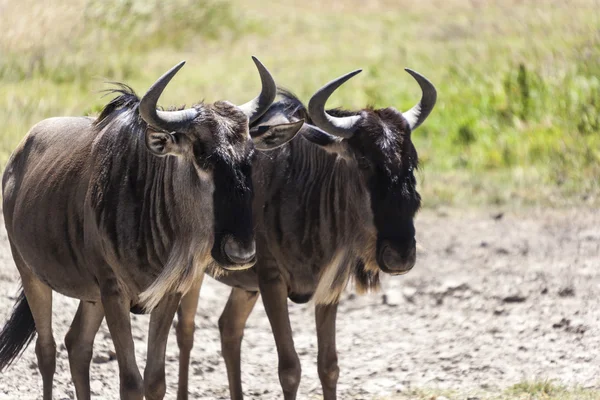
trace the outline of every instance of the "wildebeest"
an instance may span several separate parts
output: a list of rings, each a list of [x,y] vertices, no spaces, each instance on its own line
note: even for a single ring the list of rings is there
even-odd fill
[[[184,63],[178,64],[160,78],[140,100],[125,84],[115,91],[118,96],[107,104],[97,119],[85,117],[63,117],[44,120],[33,127],[13,154],[3,176],[3,212],[13,257],[22,279],[23,288],[12,315],[0,334],[0,370],[9,364],[37,333],[36,353],[43,382],[44,399],[51,399],[56,352],[51,323],[52,307],[52,290],[82,300],[65,342],[78,398],[89,398],[89,368],[94,337],[105,314],[115,348],[120,372],[120,394],[123,399],[153,398],[164,397],[164,348],[161,344],[166,337],[181,296],[210,263],[219,268],[238,269],[251,267],[255,261],[255,245],[252,221],[252,200],[251,161],[255,148],[271,149],[292,138],[301,126],[301,122],[249,135],[249,124],[257,120],[269,107],[276,95],[276,87],[272,77],[263,65],[254,58],[261,77],[263,91],[253,100],[240,106],[223,101],[172,111],[157,110],[156,104],[165,87]],[[140,309],[151,310],[148,363],[143,381],[136,364],[129,313]]]
[[[434,86],[420,74],[407,69],[420,85],[423,94],[420,102],[407,112],[401,113],[394,108],[374,109],[369,108],[358,111],[324,110],[327,99],[342,84],[360,71],[349,73],[327,84],[311,98],[307,111],[299,100],[287,92],[250,130],[258,133],[271,125],[303,119],[307,121],[296,138],[268,155],[259,154],[254,162],[253,180],[256,193],[254,204],[258,261],[252,269],[226,274],[213,274],[218,280],[233,287],[227,304],[219,320],[222,350],[227,370],[232,399],[242,399],[240,364],[241,342],[245,323],[260,293],[274,334],[279,358],[279,377],[285,399],[295,399],[301,375],[301,368],[294,346],[287,305],[287,298],[299,304],[313,299],[316,307],[316,325],[318,344],[318,371],[326,400],[335,399],[339,372],[335,342],[335,323],[339,296],[351,279],[360,292],[379,287],[379,271],[394,274],[407,273],[416,262],[416,245],[413,219],[420,205],[414,173],[418,164],[417,152],[411,140],[411,132],[423,123],[434,107],[437,96]],[[200,286],[198,282],[184,297],[178,312],[177,336],[180,353],[180,378],[178,399],[187,399],[188,362],[193,342],[194,320]]]

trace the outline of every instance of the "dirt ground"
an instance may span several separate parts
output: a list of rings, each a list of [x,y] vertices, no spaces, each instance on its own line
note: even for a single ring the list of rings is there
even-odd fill
[[[600,389],[600,309],[597,297],[600,292],[600,211],[587,209],[551,210],[545,209],[510,212],[451,210],[421,211],[417,221],[418,241],[422,247],[416,267],[406,276],[385,278],[383,292],[357,297],[349,290],[342,302],[338,316],[338,348],[341,371],[338,388],[339,398],[369,399],[395,396],[416,388],[454,389],[466,396],[478,393],[495,393],[522,380],[553,379],[565,385]],[[228,288],[207,278],[198,311],[190,385],[191,399],[223,399],[228,397],[225,367],[221,358],[217,320],[228,296]],[[263,307],[260,301],[249,320],[243,345],[243,379],[247,398],[280,399],[275,348]],[[321,391],[316,369],[316,345],[313,304],[290,305],[295,342],[303,367],[299,398],[319,398]],[[0,399],[41,399],[41,382],[32,344],[20,359],[0,376]],[[57,372],[55,376],[55,399],[73,399],[75,393],[70,381],[66,350],[61,343],[77,306],[74,300],[55,295],[54,324],[58,350]],[[113,346],[104,323],[97,338],[92,369],[92,388],[97,398],[118,398],[117,363],[109,357]],[[13,304],[18,287],[18,276],[10,255],[3,227],[0,236],[0,321],[4,322]],[[178,349],[173,331],[167,351],[167,398],[175,398]],[[132,315],[139,366],[144,367],[148,317]]]

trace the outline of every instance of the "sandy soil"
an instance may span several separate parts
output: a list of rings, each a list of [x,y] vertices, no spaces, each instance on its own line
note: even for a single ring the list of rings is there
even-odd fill
[[[500,213],[488,211],[431,210],[420,213],[417,223],[419,243],[423,246],[415,270],[403,277],[386,278],[383,292],[364,296],[345,295],[338,316],[338,345],[341,373],[338,385],[340,398],[367,399],[392,396],[416,388],[451,388],[463,393],[492,392],[526,379],[554,379],[567,385],[600,388],[600,309],[597,298],[600,288],[600,211],[573,208],[569,210],[534,210]],[[192,399],[227,399],[227,384],[224,364],[221,358],[217,320],[228,295],[228,287],[207,279],[198,311],[190,389]],[[247,398],[280,399],[274,342],[260,301],[248,323],[243,347],[243,377]],[[320,388],[316,368],[316,346],[313,305],[290,305],[296,345],[304,369],[298,398],[320,398]],[[0,399],[41,399],[41,382],[32,345],[0,378]],[[92,388],[97,398],[118,398],[117,362],[111,359],[112,343],[104,323],[97,338],[92,369]],[[0,321],[5,321],[14,301],[18,286],[18,276],[10,255],[3,227],[0,236]],[[61,343],[76,309],[75,300],[55,295],[54,324],[57,343]],[[54,398],[73,399],[74,391],[70,381],[66,350],[59,344]],[[173,331],[167,351],[168,398],[175,398],[178,352]],[[148,316],[134,316],[133,323],[139,365],[143,367]]]

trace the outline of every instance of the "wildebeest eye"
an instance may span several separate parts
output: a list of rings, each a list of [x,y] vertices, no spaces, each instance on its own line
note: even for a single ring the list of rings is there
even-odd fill
[[[193,152],[196,162],[200,168],[207,170],[211,168],[211,163],[209,160],[211,155],[206,145],[200,141],[196,141],[193,145]]]
[[[193,144],[193,149],[194,157],[199,160],[205,159],[208,156],[206,147],[202,141],[198,140]]]
[[[360,169],[365,170],[369,169],[371,165],[370,164],[366,157],[360,156],[356,158],[357,164]]]

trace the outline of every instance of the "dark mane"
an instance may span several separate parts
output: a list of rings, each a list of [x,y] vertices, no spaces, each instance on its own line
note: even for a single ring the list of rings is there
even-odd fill
[[[283,113],[288,116],[293,116],[299,119],[303,119],[312,125],[312,122],[308,114],[307,108],[305,106],[294,93],[284,88],[278,87],[278,95],[282,98],[271,107],[275,107],[279,104],[282,109]],[[340,117],[358,115],[360,111],[350,111],[339,108],[326,110],[330,115]]]
[[[281,104],[283,107],[284,114],[297,117],[299,119],[305,119],[307,122],[309,119],[307,109],[294,93],[284,88],[278,87],[278,94],[281,98],[281,100],[275,104]]]
[[[135,125],[143,123],[137,114],[137,110],[140,100],[139,98],[131,87],[125,84],[119,83],[112,83],[117,87],[115,88],[105,90],[105,96],[114,94],[119,95],[105,105],[100,114],[94,122],[94,126],[96,126],[100,131],[108,125],[119,116],[128,111],[132,111],[135,113],[131,113],[131,117],[136,119],[132,121]]]

